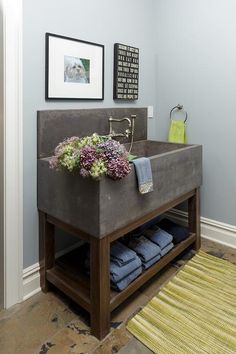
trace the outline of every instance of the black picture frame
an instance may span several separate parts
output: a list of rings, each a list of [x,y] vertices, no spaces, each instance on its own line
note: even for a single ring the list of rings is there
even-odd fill
[[[64,36],[47,32],[45,35],[45,100],[65,100],[69,101],[80,100],[104,100],[104,45]],[[89,80],[85,75],[85,70],[83,67],[84,78],[86,77],[83,82],[79,81],[78,75],[71,76],[73,81],[66,81],[65,76],[65,58],[77,61],[76,64],[78,67],[78,61],[86,61],[89,63],[89,75],[92,73],[91,77],[89,76]],[[82,51],[91,53],[91,57],[88,59],[81,59],[83,55]],[[53,59],[56,55],[55,51],[59,53],[58,55],[60,60],[54,60],[55,64],[55,68],[52,64]],[[66,47],[65,43],[67,43],[67,47],[71,45],[68,52],[63,52],[63,43]],[[81,55],[71,56],[70,52],[77,53],[81,53]],[[61,62],[63,61],[62,57],[64,54],[64,64]],[[58,86],[55,80],[59,81]],[[65,88],[64,95],[63,94],[63,88]],[[70,96],[70,92],[74,93]],[[94,57],[92,56],[94,50]]]
[[[129,101],[138,100],[139,86],[139,48],[134,47],[127,45],[119,43],[114,43],[114,68],[113,91],[113,100],[127,100]]]

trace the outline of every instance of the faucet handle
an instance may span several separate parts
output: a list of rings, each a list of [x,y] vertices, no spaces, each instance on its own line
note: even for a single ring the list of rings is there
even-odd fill
[[[125,136],[128,138],[130,135],[131,134],[131,130],[130,129],[126,129],[125,132]]]
[[[131,115],[132,120],[133,119],[136,119],[137,117],[137,115]]]

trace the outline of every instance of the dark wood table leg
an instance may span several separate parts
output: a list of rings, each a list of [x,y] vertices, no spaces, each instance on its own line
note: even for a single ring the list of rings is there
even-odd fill
[[[196,233],[196,241],[194,244],[194,248],[197,252],[200,249],[201,245],[200,225],[200,190],[198,187],[193,197],[189,198],[188,203],[188,215],[189,225],[189,229],[191,233]]]
[[[91,333],[96,337],[101,340],[109,333],[110,327],[110,273],[109,269],[110,265],[110,245],[108,236],[101,239],[91,238],[90,247],[90,287],[91,309],[90,313],[91,323]]]
[[[40,256],[39,254],[40,262],[40,284],[43,292],[47,292],[49,288],[49,284],[46,278],[46,271],[54,266],[55,262],[55,244],[54,225],[51,225],[53,224],[47,222],[47,219],[46,214],[40,211],[39,214],[39,235],[40,247],[39,245],[40,252],[39,250]]]

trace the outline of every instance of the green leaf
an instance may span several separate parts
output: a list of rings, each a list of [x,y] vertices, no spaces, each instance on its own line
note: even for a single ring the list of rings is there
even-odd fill
[[[128,156],[128,161],[132,161],[133,159],[137,158],[137,156],[130,154]]]

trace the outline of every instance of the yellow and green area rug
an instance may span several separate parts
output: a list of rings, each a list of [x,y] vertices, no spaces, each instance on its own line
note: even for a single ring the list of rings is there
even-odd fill
[[[236,354],[236,266],[226,261],[207,254],[201,251],[191,259],[174,278],[163,287],[156,297],[153,298],[127,325],[128,330],[138,339],[154,352],[160,354],[187,354],[191,353],[196,354],[204,353],[215,354]]]

